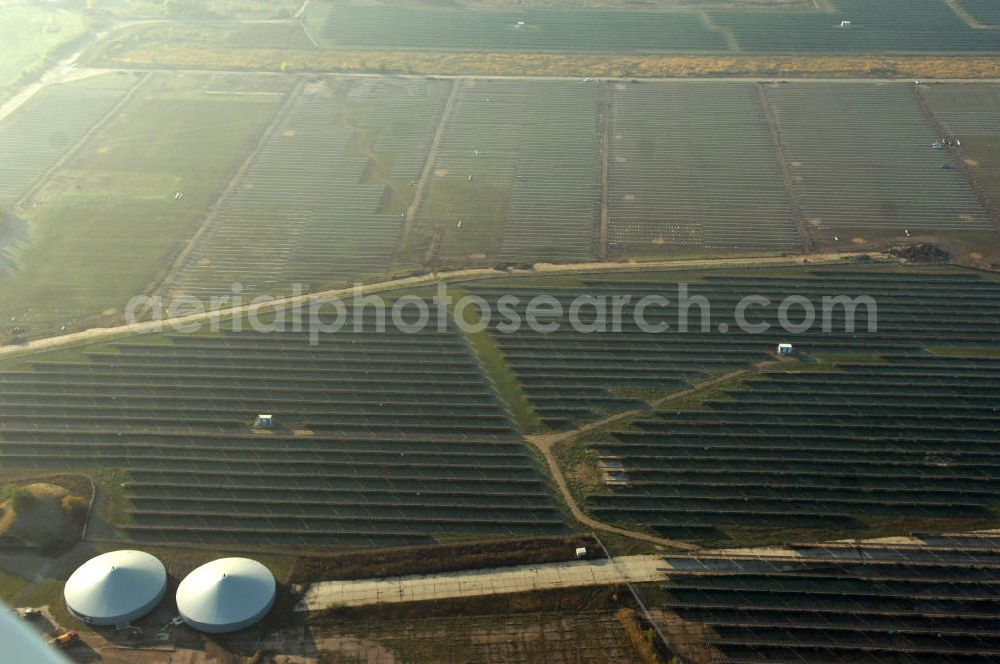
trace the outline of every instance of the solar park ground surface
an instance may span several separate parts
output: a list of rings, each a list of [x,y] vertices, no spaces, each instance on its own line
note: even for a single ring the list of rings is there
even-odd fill
[[[958,260],[985,267],[1000,260],[996,253],[997,166],[991,152],[997,132],[983,119],[998,114],[996,84],[853,83],[806,81],[777,84],[742,82],[628,82],[441,80],[351,76],[310,77],[239,74],[107,74],[50,87],[0,124],[3,167],[0,271],[12,286],[0,292],[7,338],[16,327],[31,337],[121,320],[125,302],[144,291],[204,298],[316,290],[440,268],[631,258],[751,255],[876,248],[909,238],[954,245]],[[961,140],[960,148],[931,149],[941,135]],[[26,145],[42,145],[22,158]]]
[[[715,307],[707,330],[698,319],[687,332],[677,331],[676,311],[652,309],[649,320],[673,325],[658,335],[638,331],[626,306],[622,332],[577,332],[562,315],[557,332],[487,330],[497,355],[484,371],[482,351],[455,329],[377,332],[374,313],[359,314],[362,332],[349,327],[310,345],[308,332],[225,331],[145,336],[23,359],[0,373],[0,462],[6,467],[74,468],[82,458],[102,469],[125,469],[131,504],[124,532],[138,541],[268,542],[284,544],[426,543],[444,535],[543,534],[565,532],[570,525],[538,464],[514,422],[521,421],[495,360],[512,376],[544,430],[570,429],[718,376],[745,370],[749,373],[698,398],[645,414],[578,440],[567,474],[590,479],[575,486],[579,503],[601,520],[700,542],[760,540],[789,533],[864,536],[947,523],[951,529],[990,526],[996,517],[993,419],[1000,281],[967,269],[859,266],[685,272],[476,281],[463,287],[491,303],[500,292],[526,300],[540,292],[565,304],[582,292],[601,297],[673,294],[681,281]],[[773,328],[760,334],[718,330],[733,321],[736,300],[751,294],[777,302],[788,293],[821,304],[822,296],[869,294],[878,304],[877,312],[859,311],[856,332],[843,332],[844,312],[833,311],[830,333],[816,328],[793,339],[807,359],[754,370],[789,333],[777,330],[774,306],[759,316]],[[273,412],[279,424],[271,432],[252,429],[255,416]],[[878,316],[878,330],[868,331],[868,318]]]

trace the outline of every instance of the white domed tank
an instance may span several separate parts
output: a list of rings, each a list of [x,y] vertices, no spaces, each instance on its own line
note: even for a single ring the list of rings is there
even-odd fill
[[[193,628],[208,633],[221,633],[237,631],[255,624],[264,618],[273,606],[276,595],[276,583],[270,571],[259,562],[244,558],[222,558],[206,564],[192,571],[179,585],[176,596],[178,611],[185,622]]]
[[[153,610],[163,598],[167,585],[166,571],[162,563],[155,557],[147,553],[131,550],[119,550],[99,555],[80,566],[69,578],[64,589],[64,597],[69,611],[83,622],[99,626],[121,625],[140,618]]]

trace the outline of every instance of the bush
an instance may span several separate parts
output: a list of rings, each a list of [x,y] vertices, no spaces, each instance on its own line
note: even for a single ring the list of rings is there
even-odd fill
[[[5,500],[9,502],[10,507],[16,512],[20,511],[29,506],[35,501],[35,496],[33,495],[22,486],[14,484],[6,486],[3,491],[3,496]]]
[[[63,510],[70,518],[77,519],[84,519],[89,507],[89,502],[84,496],[67,495],[62,498],[61,505]]]
[[[617,614],[617,618],[624,628],[630,641],[640,655],[641,661],[647,664],[665,664],[655,645],[655,632],[651,628],[644,630],[640,619],[634,608],[621,608]]]

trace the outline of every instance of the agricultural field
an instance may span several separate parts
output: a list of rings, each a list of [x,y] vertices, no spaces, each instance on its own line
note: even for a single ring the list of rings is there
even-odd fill
[[[671,644],[691,664],[762,664],[776,662],[909,662],[915,664],[952,664],[994,661],[1000,652],[997,613],[997,553],[1000,541],[995,532],[940,535],[925,534],[892,543],[878,542],[799,544],[757,555],[757,551],[728,551],[691,556],[666,556],[663,562],[673,568],[668,583],[645,590],[648,604],[660,611]]]
[[[802,242],[789,203],[769,127],[755,83],[686,83],[616,84],[614,90],[611,134],[608,242],[611,247],[652,252],[656,247],[668,252],[683,251],[685,247],[739,250],[802,250]]]
[[[71,356],[39,357],[0,374],[0,463],[5,468],[79,468],[83,458],[93,469],[125,469],[130,502],[123,530],[135,542],[332,546],[426,545],[442,537],[558,534],[568,532],[561,512],[539,470],[462,336],[454,331],[376,332],[375,313],[370,310],[350,316],[345,329],[310,345],[308,332],[274,332],[231,331],[167,335],[88,347]],[[256,430],[251,427],[260,412],[275,416],[274,429]]]
[[[596,257],[601,183],[599,115],[603,92],[600,86],[569,82],[475,81],[462,81],[440,145],[434,157],[427,192],[415,219],[402,260],[417,265],[493,265],[499,262],[580,261]]]
[[[989,201],[994,218],[1000,220],[1000,139],[1000,84],[935,84],[919,86],[918,91],[943,129],[950,137],[958,140],[962,144],[955,149],[973,182],[980,190],[984,199]]]
[[[89,20],[82,14],[52,7],[15,0],[0,4],[0,44],[4,45],[0,58],[0,101],[13,92],[17,86],[33,75],[40,73],[56,54],[86,35],[89,28]]]
[[[297,283],[305,291],[385,277],[396,249],[433,134],[450,89],[450,83],[379,78],[363,79],[329,79],[300,85],[250,163],[221,201],[204,235],[168,286],[172,293],[206,298],[231,296],[233,283],[239,282],[246,293],[281,294],[291,292]]]
[[[940,139],[918,101],[912,86],[898,83],[876,84],[830,83],[783,83],[763,86],[766,98],[775,118],[790,179],[810,237],[822,247],[833,249],[906,237],[910,234],[955,234],[992,231],[993,225],[948,149],[935,149],[931,145]]]
[[[0,293],[0,308],[7,322],[33,337],[90,325],[100,319],[121,320],[122,309],[130,297],[145,292],[161,278],[185,241],[202,221],[278,109],[284,81],[273,91],[244,77],[236,86],[226,77],[196,77],[154,76],[139,84],[126,100],[124,94],[137,78],[130,74],[104,76],[47,89],[0,128],[8,152],[23,149],[26,144],[45,146],[26,161],[14,161],[8,201],[24,195],[26,187],[73,149],[44,182],[37,183],[30,197],[8,213],[15,235],[5,256],[7,281]],[[86,131],[103,118],[100,128],[85,137]],[[111,117],[101,117],[123,102]]]

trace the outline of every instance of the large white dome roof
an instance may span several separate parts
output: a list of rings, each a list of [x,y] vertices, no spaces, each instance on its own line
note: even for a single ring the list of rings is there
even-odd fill
[[[210,633],[219,633],[236,631],[257,623],[269,612],[275,601],[276,587],[274,577],[265,566],[256,561],[244,558],[222,558],[206,564],[192,571],[179,585],[176,596],[178,611],[186,623],[199,630]]]
[[[64,597],[70,612],[85,622],[95,625],[116,625],[126,623],[146,615],[160,602],[166,590],[167,580],[166,571],[162,563],[152,555],[135,550],[120,550],[99,555],[85,563],[70,576],[64,588]]]

